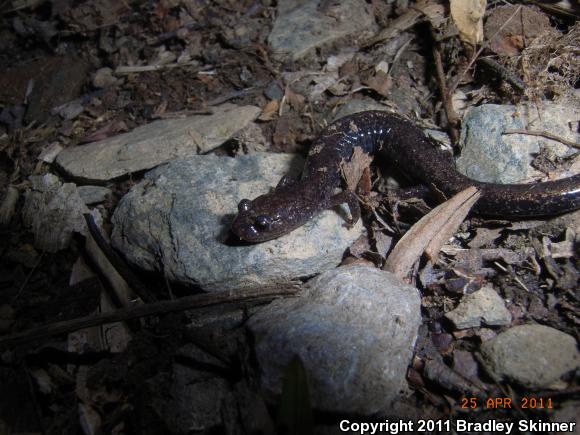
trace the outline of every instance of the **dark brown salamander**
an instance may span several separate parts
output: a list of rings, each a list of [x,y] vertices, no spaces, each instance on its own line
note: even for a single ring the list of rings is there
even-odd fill
[[[352,217],[350,224],[356,223],[360,216],[360,209],[356,198],[352,192],[344,191],[334,195],[335,190],[341,183],[340,167],[341,161],[350,159],[355,147],[359,147],[370,155],[382,151],[406,174],[448,197],[470,186],[476,186],[482,194],[474,210],[483,215],[513,218],[552,215],[580,208],[580,174],[561,180],[529,184],[498,184],[475,181],[457,172],[452,157],[435,146],[417,126],[401,117],[381,111],[367,111],[345,117],[331,124],[323,131],[310,150],[301,179],[296,181],[284,176],[273,192],[259,196],[253,200],[243,199],[238,206],[239,212],[232,225],[232,232],[243,240],[250,242],[260,242],[276,238],[289,232],[304,224],[320,212],[342,203],[348,203]]]

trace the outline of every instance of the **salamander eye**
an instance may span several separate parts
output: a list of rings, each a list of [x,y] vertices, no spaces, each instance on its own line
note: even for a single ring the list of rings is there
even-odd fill
[[[251,201],[247,199],[243,199],[239,202],[238,207],[238,211],[241,212],[246,212],[250,210],[251,206]]]
[[[259,228],[265,229],[269,228],[271,224],[271,220],[268,216],[262,215],[260,215],[255,218],[255,222],[256,226],[261,227]]]

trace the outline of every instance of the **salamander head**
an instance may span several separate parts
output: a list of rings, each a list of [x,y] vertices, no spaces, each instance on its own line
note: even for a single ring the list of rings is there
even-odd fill
[[[309,209],[304,207],[299,198],[295,195],[281,195],[280,192],[273,192],[258,197],[252,201],[245,199],[241,200],[238,206],[238,213],[232,225],[232,231],[236,236],[245,241],[255,243],[262,242],[277,238],[292,231],[303,224],[312,216],[304,211]]]

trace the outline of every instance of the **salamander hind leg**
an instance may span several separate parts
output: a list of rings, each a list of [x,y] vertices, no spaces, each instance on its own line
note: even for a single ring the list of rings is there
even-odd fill
[[[348,205],[351,216],[351,218],[347,220],[347,223],[349,228],[353,226],[357,223],[360,218],[361,212],[357,197],[353,192],[349,191],[344,191],[335,195],[330,198],[330,203],[329,208],[331,208],[344,203]]]

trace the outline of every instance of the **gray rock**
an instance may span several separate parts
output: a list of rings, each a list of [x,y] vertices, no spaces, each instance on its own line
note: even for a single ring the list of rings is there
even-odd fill
[[[146,382],[153,394],[151,400],[152,408],[165,423],[171,433],[186,433],[206,431],[222,424],[222,414],[225,400],[229,393],[228,381],[215,377],[208,373],[191,369],[179,364],[174,364],[171,376],[164,374],[160,374]]]
[[[42,150],[42,151],[38,157],[38,159],[46,163],[53,163],[59,153],[62,152],[63,148],[58,142],[54,142]]]
[[[398,400],[406,389],[405,376],[421,320],[419,295],[416,289],[403,283],[392,274],[364,265],[352,264],[326,272],[309,282],[309,287],[298,298],[275,301],[249,320],[248,325],[256,340],[256,353],[261,371],[261,383],[264,391],[270,398],[280,394],[284,369],[296,354],[304,364],[308,380],[311,402],[316,409],[349,412],[367,415],[383,410]]]
[[[84,111],[84,107],[83,103],[81,99],[77,99],[63,105],[52,108],[51,111],[52,114],[57,114],[65,120],[70,120],[74,119],[80,115]]]
[[[87,205],[97,204],[105,201],[112,193],[111,189],[105,187],[99,186],[93,186],[87,185],[85,186],[80,186],[77,188],[80,196],[83,201]]]
[[[541,325],[529,324],[513,327],[494,338],[482,344],[481,353],[485,369],[498,380],[508,379],[528,388],[548,388],[557,381],[566,373],[578,368],[580,364],[580,357],[574,337],[552,328]]]
[[[277,81],[273,80],[268,85],[264,92],[265,96],[271,100],[281,100],[284,94],[284,93]]]
[[[229,103],[214,108],[214,113],[209,116],[199,115],[181,119],[172,119],[160,120],[137,128],[130,132],[90,144],[65,149],[57,157],[56,162],[68,175],[84,181],[106,181],[118,178],[128,174],[149,169],[171,160],[207,152],[217,147],[229,139],[235,133],[257,117],[261,109],[254,106],[236,106]]]
[[[278,15],[268,39],[269,46],[278,60],[299,60],[312,50],[332,43],[341,38],[350,36],[359,37],[366,32],[372,32],[376,26],[370,5],[362,0],[348,0],[331,3],[325,8],[320,8],[320,1],[310,0],[295,0],[291,1],[278,2]]]
[[[98,225],[102,220],[98,211],[90,211],[80,197],[76,185],[72,183],[61,183],[57,176],[46,174],[42,176],[31,176],[32,188],[25,193],[25,203],[22,211],[23,221],[26,226],[31,227],[35,240],[34,244],[36,248],[50,252],[55,252],[68,246],[72,238],[74,231],[86,235],[87,231],[83,213],[91,213]]]
[[[540,114],[536,105],[503,106],[490,104],[472,108],[464,117],[461,135],[462,152],[457,161],[457,168],[466,175],[479,181],[506,183],[514,183],[540,174],[529,166],[533,154],[538,152],[541,144],[545,144],[558,155],[568,155],[572,152],[568,147],[558,142],[537,136],[518,134],[501,134],[506,130],[514,129],[543,130],[575,142],[580,141],[580,136],[570,126],[575,124],[580,117],[580,109],[546,103],[542,103]]]
[[[481,326],[483,325],[490,326],[509,325],[512,319],[511,315],[503,300],[492,287],[485,287],[469,295],[464,296],[459,305],[452,311],[445,314],[445,316],[454,323],[457,329],[463,329]]]
[[[287,173],[300,173],[303,161],[290,155],[265,153],[256,153],[236,158],[220,157],[214,155],[196,156],[186,160],[177,160],[152,171],[122,199],[112,218],[114,225],[112,242],[132,262],[147,270],[162,271],[170,280],[199,285],[208,291],[230,290],[248,285],[265,286],[319,273],[339,265],[346,248],[360,235],[363,227],[360,222],[350,230],[346,228],[344,219],[335,210],[328,210],[304,226],[281,238],[255,245],[232,246],[225,243],[230,234],[229,228],[241,199],[255,197],[270,190]],[[289,170],[293,161],[293,172]]]

